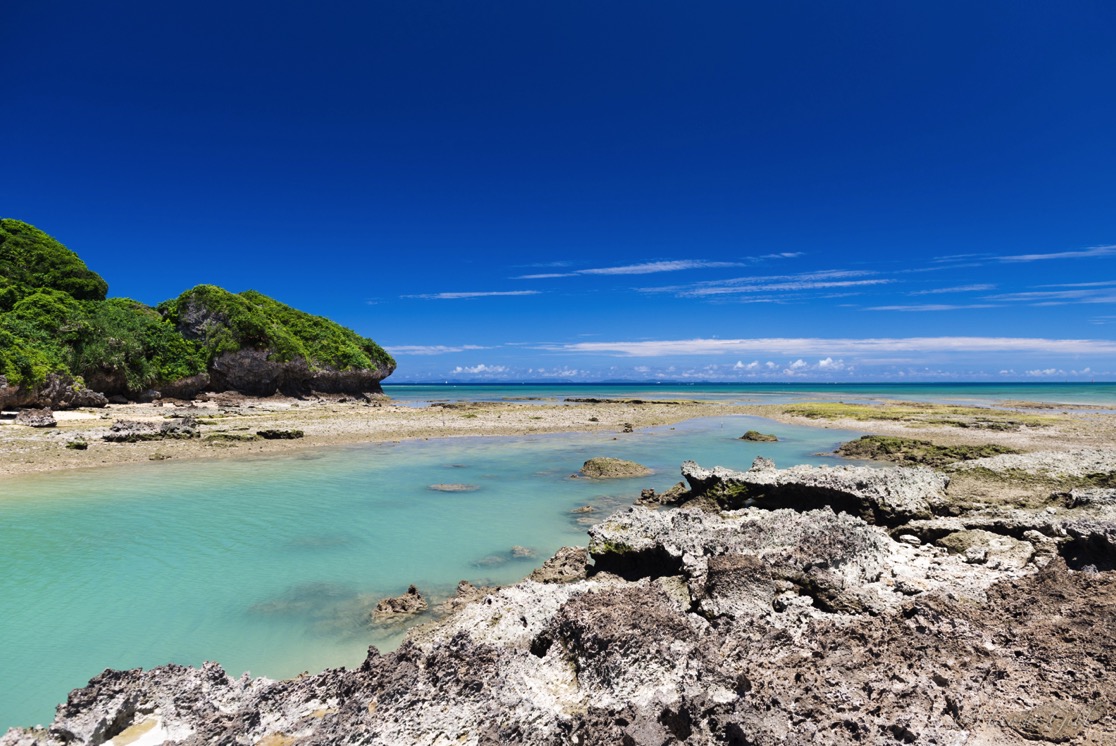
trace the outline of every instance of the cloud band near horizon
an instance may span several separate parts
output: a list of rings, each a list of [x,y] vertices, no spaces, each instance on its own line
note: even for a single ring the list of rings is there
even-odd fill
[[[626,357],[659,357],[675,355],[706,355],[746,353],[846,355],[903,352],[952,352],[1078,354],[1116,354],[1116,341],[1108,340],[989,337],[910,337],[906,338],[867,338],[863,339],[841,338],[781,338],[654,340],[619,342],[585,342],[539,346],[546,351],[594,354],[609,354]]]

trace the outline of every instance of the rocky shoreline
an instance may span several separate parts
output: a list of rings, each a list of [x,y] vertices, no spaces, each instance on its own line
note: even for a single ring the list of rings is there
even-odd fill
[[[449,617],[414,629],[399,650],[383,656],[373,649],[358,670],[331,670],[286,681],[229,677],[218,665],[106,672],[69,696],[49,728],[8,732],[2,746],[81,743],[428,744],[636,744],[917,743],[936,744],[1113,743],[1116,691],[1110,675],[1116,654],[1116,488],[1081,488],[1048,492],[1035,504],[969,495],[969,482],[927,467],[777,467],[761,458],[747,473],[684,464],[686,487],[670,497],[676,507],[632,506],[590,529],[588,554],[566,549],[547,565],[554,570],[502,589],[470,589]],[[984,473],[1014,479],[1022,466],[1016,459],[983,465]],[[1063,458],[1093,465],[1096,452]]]
[[[109,404],[103,407],[52,412],[53,428],[16,425],[17,411],[0,412],[0,477],[22,474],[161,460],[226,458],[245,455],[282,454],[325,446],[462,436],[511,436],[571,432],[610,432],[621,438],[642,428],[680,423],[693,418],[732,415],[755,415],[795,425],[848,429],[932,440],[941,444],[992,444],[1024,451],[1062,451],[1116,442],[1116,417],[1104,412],[1079,411],[1070,406],[1042,410],[1047,420],[1041,427],[1016,424],[1015,418],[1032,410],[1035,405],[1017,401],[1009,407],[981,409],[980,420],[1008,423],[1000,428],[971,428],[964,420],[937,426],[918,420],[817,419],[796,414],[793,405],[753,405],[691,400],[620,400],[598,399],[526,402],[436,402],[428,407],[403,406],[384,396],[323,395],[299,398],[282,396],[250,397],[233,392],[204,394],[196,401],[166,399],[147,403]],[[157,425],[196,418],[199,437],[107,444],[103,439],[118,420]],[[303,433],[303,437],[265,439],[259,432]]]

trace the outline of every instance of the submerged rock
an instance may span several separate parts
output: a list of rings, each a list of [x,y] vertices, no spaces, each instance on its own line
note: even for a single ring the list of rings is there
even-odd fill
[[[433,491],[455,493],[466,492],[473,492],[480,489],[478,485],[459,483],[439,483],[430,485],[427,488]]]
[[[654,472],[647,467],[632,461],[607,457],[596,457],[586,461],[579,472],[581,476],[595,479],[630,478],[650,475]]]
[[[403,615],[412,615],[427,611],[428,603],[414,585],[410,585],[405,593],[399,596],[384,598],[377,603],[372,615],[373,621],[381,621],[391,619]]]

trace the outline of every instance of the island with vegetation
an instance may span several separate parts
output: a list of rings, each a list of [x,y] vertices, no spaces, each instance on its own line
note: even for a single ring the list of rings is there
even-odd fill
[[[104,405],[110,399],[141,401],[164,397],[189,399],[204,391],[235,391],[249,395],[328,393],[381,394],[380,382],[394,371],[395,361],[377,343],[327,319],[302,312],[255,291],[233,293],[213,285],[199,285],[153,308],[131,299],[107,297],[108,284],[73,252],[43,231],[16,219],[0,219],[0,406],[66,408]]]

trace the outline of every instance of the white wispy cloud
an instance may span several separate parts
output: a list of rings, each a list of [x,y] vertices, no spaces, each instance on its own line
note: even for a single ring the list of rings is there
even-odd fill
[[[436,355],[490,349],[490,347],[474,345],[448,346],[446,345],[397,345],[384,348],[394,355]]]
[[[512,279],[545,279],[565,277],[584,276],[640,275],[700,269],[737,267],[746,266],[744,262],[737,262],[700,260],[663,260],[608,267],[588,268],[559,273],[539,273],[518,276]]]
[[[498,374],[507,372],[509,370],[506,366],[500,365],[493,365],[479,364],[471,367],[456,366],[450,373],[453,374],[468,374],[472,375],[487,374]]]
[[[945,352],[1084,354],[1116,354],[1116,340],[995,337],[908,337],[904,338],[786,338],[653,340],[606,342],[583,342],[540,346],[539,349],[562,352],[592,354],[609,354],[630,357],[649,357],[759,353],[793,356],[826,355],[840,355]]]
[[[801,292],[813,290],[855,287],[888,284],[893,280],[872,276],[878,273],[865,270],[822,270],[795,274],[740,277],[682,285],[640,288],[641,293],[672,293],[680,297],[712,297],[724,295],[751,295],[772,293]]]
[[[614,266],[578,269],[565,272],[551,272],[522,275],[512,278],[528,280],[583,276],[609,276],[642,275],[702,269],[744,267],[762,261],[773,259],[788,259],[802,256],[803,252],[779,252],[752,257],[739,261],[722,261],[695,259],[683,260],[661,260]]]
[[[889,305],[869,307],[864,310],[873,311],[919,312],[935,312],[959,310],[980,309],[993,308],[997,306],[990,304],[913,304],[911,305]]]
[[[967,285],[930,289],[910,292],[910,295],[916,296],[925,295],[945,294],[975,292],[983,292],[996,289],[996,285],[990,284],[972,284]]]
[[[999,261],[1012,263],[1042,261],[1047,260],[1079,258],[1089,258],[1116,255],[1116,245],[1102,245],[1076,250],[1047,253],[1039,253],[1003,256],[999,257]]]
[[[1103,287],[1078,287],[1073,289],[1042,291],[1028,291],[995,295],[989,297],[989,299],[1006,302],[1028,303],[1036,305],[1059,305],[1077,303],[1087,304],[1108,303],[1116,303],[1116,288]]]
[[[711,268],[724,268],[745,266],[740,262],[693,260],[677,260],[673,261],[657,261],[628,265],[612,267],[595,268],[579,270],[576,274],[589,275],[637,275]]]
[[[515,291],[478,291],[456,292],[447,292],[428,294],[404,295],[405,298],[421,299],[444,300],[469,299],[487,297],[502,297],[538,295],[542,291],[532,290],[517,290]]]

